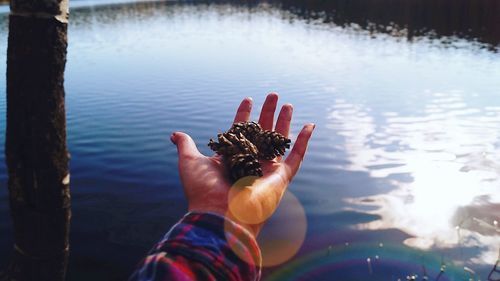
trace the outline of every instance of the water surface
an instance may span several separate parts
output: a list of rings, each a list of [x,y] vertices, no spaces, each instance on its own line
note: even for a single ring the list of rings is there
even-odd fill
[[[411,42],[385,33],[376,34],[331,22],[321,23],[270,5],[182,4],[157,2],[78,7],[71,11],[66,79],[69,148],[71,152],[71,184],[73,203],[69,280],[121,280],[130,274],[135,264],[187,209],[177,171],[176,149],[169,141],[169,133],[178,130],[190,133],[203,153],[211,153],[205,143],[219,132],[227,129],[242,97],[253,96],[256,105],[261,105],[267,92],[280,92],[280,103],[290,102],[295,105],[292,132],[293,139],[305,122],[315,122],[317,127],[301,171],[291,185],[285,203],[276,216],[290,219],[284,224],[275,218],[260,238],[262,243],[289,233],[305,233],[299,253],[285,263],[265,270],[267,280],[396,280],[414,274],[435,278],[444,264],[447,268],[440,280],[460,280],[474,272],[483,281],[497,259],[500,243],[500,181],[500,54],[478,47],[477,42],[455,38],[451,47],[431,38]],[[12,244],[2,144],[0,178],[0,252],[9,253]],[[0,15],[0,59],[6,60],[7,16]],[[286,248],[263,249],[268,260],[281,253],[285,258],[295,252]],[[0,131],[5,132],[5,92],[0,99]],[[9,254],[1,254],[0,268],[5,268]],[[5,83],[5,75],[0,75],[0,83]],[[258,119],[258,109],[252,117]]]

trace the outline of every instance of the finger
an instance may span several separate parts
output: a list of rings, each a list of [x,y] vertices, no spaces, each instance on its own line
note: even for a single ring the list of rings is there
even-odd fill
[[[276,131],[281,134],[287,138],[288,138],[289,134],[290,126],[291,121],[293,112],[293,106],[290,104],[285,104],[281,109],[278,119],[276,123],[275,131]]]
[[[193,140],[190,136],[184,133],[180,132],[174,132],[171,137],[171,140],[177,147],[179,158],[179,159],[186,158],[192,158],[202,156],[202,155],[197,148],[196,145]]]
[[[259,123],[264,130],[272,130],[273,126],[274,117],[274,113],[276,109],[278,99],[278,95],[275,93],[270,93],[266,98],[266,99],[262,107],[261,114],[260,113]]]
[[[246,97],[241,103],[237,111],[236,115],[234,119],[234,123],[242,122],[246,122],[249,120],[252,107],[253,101],[251,97]]]
[[[301,164],[307,149],[308,142],[310,138],[315,127],[315,124],[306,124],[303,128],[299,134],[293,147],[289,155],[285,161],[285,165],[290,172],[290,180],[296,174]]]

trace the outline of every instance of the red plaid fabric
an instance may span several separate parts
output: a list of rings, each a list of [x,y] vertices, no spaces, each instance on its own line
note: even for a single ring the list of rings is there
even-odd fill
[[[129,279],[142,281],[163,280],[178,281],[183,280],[201,280],[256,281],[260,280],[261,255],[257,243],[251,234],[244,228],[228,219],[216,214],[191,212],[185,215],[150,252],[147,257],[142,260],[138,268]]]

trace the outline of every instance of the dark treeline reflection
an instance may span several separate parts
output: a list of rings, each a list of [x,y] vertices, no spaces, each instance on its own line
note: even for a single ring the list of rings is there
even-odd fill
[[[318,22],[331,23],[344,27],[354,27],[374,33],[382,33],[400,37],[405,37],[410,41],[421,38],[440,39],[443,44],[449,44],[458,38],[465,39],[479,43],[483,46],[497,52],[500,42],[500,1],[496,0],[288,0],[242,1],[205,1],[205,3],[229,3],[251,7],[265,3],[273,5],[307,20]]]
[[[496,0],[306,0],[275,0],[281,7],[305,18],[322,20],[326,22],[332,22],[338,25],[345,26],[355,24],[368,31],[388,33],[398,36],[405,36],[410,40],[422,36],[434,38],[451,37],[463,38],[485,43],[492,49],[497,49],[500,42],[500,1]]]
[[[75,19],[79,23],[86,20],[109,21],[109,9],[117,11],[116,17],[124,13],[134,17],[149,17],[155,14],[165,13],[176,13],[171,7],[188,6],[199,6],[202,11],[209,6],[213,9],[219,7],[222,14],[229,12],[228,5],[244,9],[248,8],[248,12],[259,11],[263,7],[281,10],[290,16],[300,18],[317,23],[327,23],[367,31],[374,35],[378,33],[389,34],[393,36],[406,38],[410,41],[421,39],[437,39],[444,45],[452,45],[458,39],[464,39],[477,43],[482,47],[497,51],[500,46],[500,0],[306,0],[269,0],[265,1],[249,0],[211,0],[213,1],[137,2],[125,5],[112,5],[98,9],[88,8],[78,9],[78,13],[85,9],[90,12],[87,17],[79,13],[83,18]],[[103,19],[95,13],[104,13],[108,16]]]

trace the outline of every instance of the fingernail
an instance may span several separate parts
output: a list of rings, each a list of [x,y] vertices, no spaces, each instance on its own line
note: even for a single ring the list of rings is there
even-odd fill
[[[171,142],[175,144],[174,137],[175,139],[175,133],[176,132],[172,133],[170,138]]]

